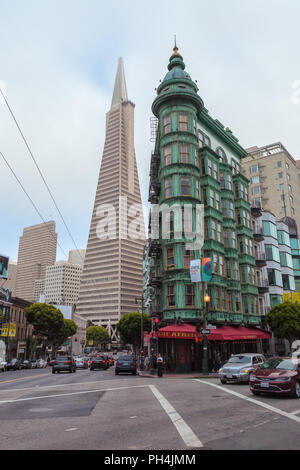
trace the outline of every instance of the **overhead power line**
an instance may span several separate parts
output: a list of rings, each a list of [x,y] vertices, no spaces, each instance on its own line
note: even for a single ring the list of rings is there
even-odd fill
[[[0,154],[6,164],[14,176],[20,186],[32,205],[39,216],[47,228],[52,237],[54,238],[65,257],[67,257],[66,253],[65,252],[61,246],[57,241],[52,232],[49,228],[46,221],[45,220],[38,209],[36,205],[24,187],[22,183],[1,151],[0,150]]]
[[[0,92],[9,111],[15,123],[29,153],[42,179],[51,198],[59,214],[68,233],[72,241],[82,260],[83,262],[84,260],[80,251],[77,246],[73,237],[59,208],[51,191],[41,170],[40,169],[38,164],[23,132],[22,131],[20,126],[7,100],[0,86]]]

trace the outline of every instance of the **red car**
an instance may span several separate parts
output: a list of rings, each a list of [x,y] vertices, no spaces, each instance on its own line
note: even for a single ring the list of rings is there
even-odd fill
[[[268,394],[293,396],[300,399],[300,359],[292,357],[273,357],[264,362],[259,368],[254,371],[250,377],[250,390],[255,395]]]

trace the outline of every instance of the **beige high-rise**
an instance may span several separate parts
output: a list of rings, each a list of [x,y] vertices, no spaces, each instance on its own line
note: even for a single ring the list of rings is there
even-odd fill
[[[117,339],[115,325],[123,315],[137,310],[135,299],[142,296],[142,269],[143,251],[145,243],[145,231],[139,183],[134,146],[134,104],[128,100],[123,64],[122,59],[119,59],[118,67],[111,107],[106,116],[106,136],[89,235],[79,296],[76,312],[83,317],[107,328],[113,340]]]
[[[242,172],[250,181],[250,195],[252,206],[260,206],[266,211],[270,211],[275,215],[277,219],[281,219],[286,216],[290,217],[296,220],[298,230],[300,230],[300,172],[296,161],[292,156],[280,142],[258,148],[257,146],[246,149],[249,156],[242,160]]]
[[[16,282],[16,297],[29,301],[34,302],[35,298],[35,281],[38,279],[44,279],[47,265],[53,265],[56,259],[57,235],[55,232],[55,221],[49,221],[49,222],[29,227],[24,229],[19,241],[19,245]]]

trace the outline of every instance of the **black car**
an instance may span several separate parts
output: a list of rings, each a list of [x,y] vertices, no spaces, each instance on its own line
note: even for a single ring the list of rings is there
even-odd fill
[[[24,360],[21,365],[21,368],[24,369],[31,369],[32,367],[32,363],[28,360]]]
[[[100,369],[107,370],[109,367],[108,359],[104,356],[95,356],[91,358],[90,365],[90,370]]]
[[[126,372],[130,373],[130,372],[134,375],[136,375],[137,366],[136,364],[136,360],[133,356],[129,355],[122,355],[117,359],[115,369],[115,375],[117,375],[121,372]]]
[[[72,372],[76,372],[76,364],[74,359],[70,356],[60,356],[62,357],[58,357],[53,361],[52,366],[52,371],[53,375],[56,371],[58,373],[62,371],[66,371],[72,373]]]
[[[7,370],[20,370],[21,368],[21,361],[19,359],[15,358],[14,358],[9,361],[8,360],[7,366]]]

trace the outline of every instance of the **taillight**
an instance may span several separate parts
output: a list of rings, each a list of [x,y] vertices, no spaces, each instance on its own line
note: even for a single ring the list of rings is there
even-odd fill
[[[118,362],[117,360],[116,365],[119,365],[119,361]]]
[[[136,362],[135,362],[133,364],[136,368]]]
[[[71,364],[71,361],[66,361],[67,364]]]
[[[102,363],[105,364],[106,363],[103,359]]]

